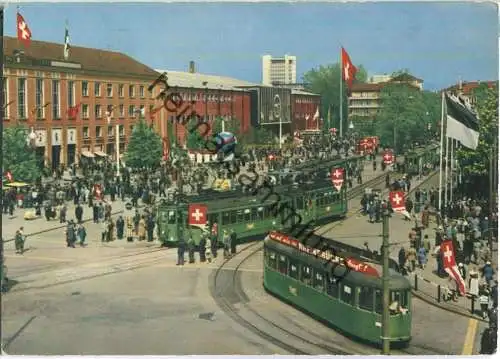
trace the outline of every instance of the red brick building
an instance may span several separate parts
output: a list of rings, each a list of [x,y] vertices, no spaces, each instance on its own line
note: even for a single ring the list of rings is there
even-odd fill
[[[148,88],[163,71],[157,71],[121,53],[81,47],[71,46],[69,57],[64,59],[64,45],[34,40],[27,49],[19,43],[16,38],[4,37],[3,123],[6,127],[20,125],[26,128],[27,135],[32,131],[36,136],[35,143],[37,155],[45,164],[54,168],[62,164],[67,165],[79,162],[84,159],[109,156],[113,159],[124,153],[134,125],[141,117],[153,124],[164,140],[164,146],[168,145],[168,127],[172,129],[180,144],[185,144],[187,128],[182,123],[194,112],[210,124],[218,117],[238,119],[241,133],[245,133],[251,126],[266,124],[261,114],[271,108],[273,92],[283,92],[282,118],[287,122],[283,129],[284,136],[297,129],[311,129],[317,126],[313,119],[320,102],[320,96],[302,91],[270,87],[230,78],[196,73],[192,64],[189,72],[167,71],[167,81],[171,91],[180,94],[183,104],[154,112],[164,103],[156,98],[164,86],[158,85],[149,93]],[[175,125],[168,126],[168,120]],[[267,91],[269,96],[262,97]]]
[[[153,96],[146,88],[159,76],[154,70],[121,53],[72,46],[67,61],[63,56],[63,45],[33,40],[28,48],[21,47],[16,38],[4,37],[4,78],[3,93],[5,105],[3,115],[4,127],[19,124],[35,131],[37,154],[44,159],[46,164],[55,167],[61,164],[69,164],[80,161],[82,157],[114,155],[116,151],[115,125],[119,126],[120,153],[124,152],[125,146],[134,124],[141,115],[138,110],[143,109],[142,114],[154,103]],[[79,113],[72,117],[69,109],[73,106],[79,106]],[[109,123],[106,115],[107,111],[111,111],[111,122]]]
[[[316,111],[321,111],[321,96],[319,95],[308,92],[302,90],[292,89],[291,101],[292,103],[291,110],[293,114],[293,118],[294,130],[311,130],[322,129],[322,124],[319,118],[317,119],[314,118]],[[327,115],[325,114],[320,114],[320,119]]]
[[[166,73],[167,81],[171,92],[179,94],[182,100],[175,104],[172,102],[154,118],[155,125],[160,131],[162,138],[167,139],[167,121],[174,123],[173,130],[179,144],[184,145],[189,127],[182,124],[194,113],[211,126],[217,117],[221,117],[227,121],[234,119],[238,120],[240,125],[240,134],[248,131],[250,127],[251,100],[249,91],[242,86],[247,86],[248,82],[226,77],[196,73],[192,63],[189,72],[162,70],[157,70],[158,73]],[[164,85],[158,85],[156,89],[162,89]],[[157,101],[156,106],[160,106],[162,101]]]

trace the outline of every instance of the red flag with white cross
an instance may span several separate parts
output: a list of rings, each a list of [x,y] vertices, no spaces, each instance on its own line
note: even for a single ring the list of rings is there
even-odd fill
[[[22,41],[25,45],[27,48],[30,44],[32,35],[31,31],[28,26],[22,15],[19,13],[17,13],[17,36],[18,40]]]
[[[393,163],[394,161],[394,156],[392,152],[390,151],[385,151],[384,155],[383,156],[383,160],[384,164],[389,165]]]
[[[458,285],[461,294],[465,296],[465,282],[461,275],[456,263],[455,254],[453,243],[451,240],[446,240],[441,243],[440,247],[442,255],[443,266],[448,275],[455,280]]]
[[[198,226],[205,226],[207,223],[207,217],[208,209],[206,205],[198,204],[190,204],[188,208],[188,221],[189,225]]]
[[[338,192],[341,189],[344,182],[344,169],[342,168],[333,168],[330,174],[330,177],[333,185],[336,189]]]
[[[405,199],[404,192],[402,191],[391,191],[389,194],[389,200],[391,204],[392,209],[396,212],[401,212],[405,211]]]
[[[350,90],[353,81],[357,72],[357,68],[353,65],[350,58],[348,54],[342,46],[341,51],[342,75],[342,79],[346,82],[347,88]]]

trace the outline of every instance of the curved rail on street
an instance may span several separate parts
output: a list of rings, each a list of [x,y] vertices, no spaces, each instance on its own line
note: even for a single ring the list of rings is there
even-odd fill
[[[300,355],[318,355],[316,353],[298,348],[297,345],[293,345],[263,330],[248,320],[238,313],[238,309],[228,300],[227,290],[221,282],[220,277],[221,272],[224,268],[233,258],[225,260],[216,270],[210,289],[212,296],[220,308],[236,322],[265,340],[293,354]],[[294,343],[301,342],[309,346],[318,348],[326,354],[336,354],[345,355],[350,354],[339,347],[335,348],[321,343],[314,342],[294,333],[266,318],[245,304],[245,294],[238,290],[238,278],[239,268],[250,258],[262,250],[262,242],[259,241],[249,245],[241,251],[238,255],[246,254],[246,252],[250,252],[240,260],[233,271],[231,282],[228,287],[234,291],[241,303],[253,314],[268,324],[268,326],[288,337],[293,339]],[[256,245],[259,248],[255,249]]]

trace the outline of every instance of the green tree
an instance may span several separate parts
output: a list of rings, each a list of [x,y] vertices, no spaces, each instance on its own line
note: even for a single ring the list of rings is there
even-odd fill
[[[321,95],[321,112],[324,119],[323,124],[325,128],[328,126],[327,116],[329,107],[331,110],[331,122],[332,127],[339,127],[340,110],[340,83],[341,67],[339,63],[324,65],[310,70],[303,75],[303,81],[307,90]],[[348,111],[347,90],[345,84],[342,85],[343,95],[343,116],[344,124],[343,128],[346,130],[346,120],[348,116]],[[367,73],[362,65],[357,65],[358,70],[355,81],[358,82],[365,82],[367,78]]]
[[[255,144],[264,145],[269,145],[274,143],[275,139],[273,133],[267,129],[263,126],[257,127],[252,126],[249,130],[245,135],[243,139],[242,144],[250,144],[257,145]]]
[[[489,89],[483,89],[484,94],[476,105],[476,109],[478,116],[480,128],[479,135],[479,142],[478,147],[474,150],[461,146],[457,151],[457,158],[464,175],[471,183],[475,183],[477,188],[482,188],[485,190],[489,187],[481,185],[488,183],[488,176],[490,169],[490,159],[498,141],[498,123],[499,119],[498,114],[498,91],[496,87]]]
[[[130,139],[125,155],[125,162],[127,166],[137,169],[156,169],[160,164],[163,152],[162,147],[162,141],[160,136],[150,127],[147,124],[144,120],[140,120],[134,127]]]
[[[188,149],[195,150],[200,150],[204,148],[205,143],[206,139],[201,135],[205,132],[208,132],[208,128],[203,125],[197,126],[197,120],[196,116],[188,121],[188,123],[186,127],[187,131],[187,136],[186,140]]]
[[[376,133],[380,138],[382,145],[389,146],[399,152],[417,142],[421,144],[426,142],[430,139],[433,127],[435,128],[439,116],[436,109],[439,108],[439,95],[429,92],[423,92],[415,88],[402,84],[388,84],[382,88],[380,95],[380,108],[375,118],[375,129]],[[431,132],[428,128],[429,123],[431,123]]]
[[[2,154],[3,158],[3,172],[10,171],[16,181],[20,181],[33,182],[41,176],[41,171],[39,167],[35,152],[27,143],[27,134],[24,128],[20,126],[16,126],[4,129],[3,134]]]
[[[214,127],[212,133],[216,134],[222,132],[222,123],[224,120],[224,128],[225,132],[229,132],[235,135],[238,139],[239,141],[240,137],[240,122],[237,118],[232,117],[225,119],[221,117],[216,117],[213,127]]]

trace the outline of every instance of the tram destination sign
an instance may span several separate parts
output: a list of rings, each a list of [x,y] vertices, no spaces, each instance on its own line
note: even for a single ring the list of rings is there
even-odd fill
[[[353,258],[345,258],[330,250],[321,250],[317,248],[313,248],[305,245],[298,240],[284,234],[275,231],[271,231],[268,236],[270,239],[280,243],[297,249],[300,251],[335,264],[344,265],[355,271],[371,276],[379,277],[379,273],[374,267]]]

